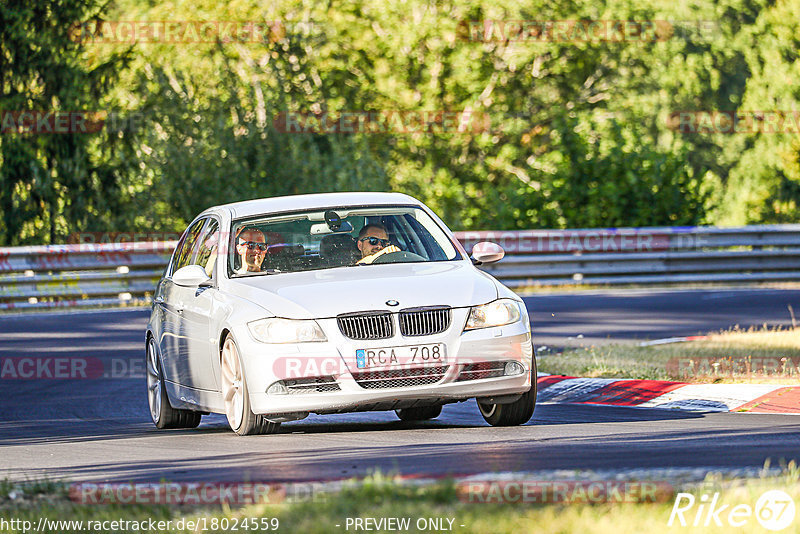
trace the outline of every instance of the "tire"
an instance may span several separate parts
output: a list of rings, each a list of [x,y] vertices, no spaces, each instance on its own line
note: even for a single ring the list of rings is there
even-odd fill
[[[248,435],[269,434],[276,433],[281,424],[269,421],[262,415],[256,415],[252,412],[249,397],[249,393],[244,375],[240,356],[235,342],[229,333],[224,342],[221,352],[221,384],[226,416],[231,429],[240,436]]]
[[[399,419],[403,421],[422,421],[437,418],[441,413],[443,406],[439,405],[437,406],[432,406],[411,408],[395,410],[395,412]]]
[[[148,397],[151,418],[158,429],[193,428],[198,426],[203,415],[199,412],[173,408],[169,401],[165,386],[161,363],[157,348],[153,337],[148,337],[146,348],[146,362]]]
[[[535,350],[532,357],[531,382],[531,386],[530,390],[524,393],[521,398],[510,404],[491,404],[478,402],[478,407],[481,414],[486,421],[493,426],[517,426],[525,424],[532,418],[535,408],[537,393],[537,371]]]

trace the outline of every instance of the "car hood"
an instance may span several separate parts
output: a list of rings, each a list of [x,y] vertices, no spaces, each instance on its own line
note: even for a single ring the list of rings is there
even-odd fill
[[[370,310],[396,310],[423,306],[446,305],[453,307],[464,307],[488,302],[498,298],[498,291],[493,279],[467,262],[429,262],[421,263],[356,266],[304,272],[254,276],[229,280],[227,288],[229,292],[259,305],[275,316],[298,319],[335,317],[339,314]],[[395,308],[388,308],[387,300],[396,300],[400,304]]]

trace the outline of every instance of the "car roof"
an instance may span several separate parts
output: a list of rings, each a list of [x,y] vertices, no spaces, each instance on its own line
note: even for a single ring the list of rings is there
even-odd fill
[[[233,218],[248,217],[268,213],[275,213],[306,209],[318,209],[330,207],[337,207],[367,205],[383,205],[410,204],[422,206],[421,202],[410,196],[400,193],[366,192],[343,192],[339,193],[326,193],[285,196],[250,200],[217,206],[206,210],[207,212],[228,209]]]

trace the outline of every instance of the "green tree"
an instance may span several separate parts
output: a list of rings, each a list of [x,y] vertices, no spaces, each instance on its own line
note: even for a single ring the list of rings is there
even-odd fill
[[[207,59],[218,66],[218,76],[211,91],[206,77],[180,65],[166,65],[155,62],[144,65],[145,80],[135,91],[143,103],[141,109],[149,118],[143,141],[147,157],[147,172],[152,174],[154,207],[171,217],[157,221],[177,230],[198,212],[211,205],[254,198],[318,192],[370,190],[387,190],[389,183],[385,170],[364,138],[341,134],[293,133],[280,126],[281,117],[297,112],[309,117],[310,109],[319,112],[324,108],[309,105],[329,102],[348,87],[334,80],[315,87],[310,82],[321,77],[314,58],[322,48],[332,48],[324,34],[295,34],[291,29],[255,45],[219,43],[207,49]]]
[[[681,111],[798,110],[800,0],[700,0],[692,2],[609,0],[589,3],[566,0],[410,0],[388,4],[380,0],[280,0],[267,5],[256,0],[177,0],[155,3],[138,0],[117,0],[105,16],[93,1],[64,0],[49,9],[39,0],[30,5],[14,0],[0,5],[0,109],[110,109],[114,105],[148,120],[144,128],[84,136],[0,136],[2,242],[14,243],[56,240],[73,229],[179,230],[195,213],[212,204],[264,196],[355,189],[404,191],[424,200],[456,229],[616,226],[797,221],[800,190],[800,145],[796,135],[689,133],[678,130],[670,117]],[[254,42],[237,41],[89,45],[68,40],[69,23],[102,16],[117,20],[276,21],[287,23]],[[440,133],[286,134],[273,120],[286,112],[312,114],[383,110],[468,112],[491,119],[489,130]],[[510,20],[549,21],[658,21],[656,39],[582,39],[578,32],[569,38],[516,39],[496,26],[488,39],[481,38],[478,23]]]
[[[14,133],[11,127],[0,138],[0,213],[3,223],[0,229],[0,241],[9,244],[32,243],[53,243],[64,239],[68,233],[88,228],[103,229],[114,227],[116,215],[123,209],[125,198],[124,188],[128,170],[132,162],[130,138],[117,132],[61,134]],[[32,1],[8,0],[0,3],[0,108],[7,120],[17,112],[33,111],[40,113],[78,113],[104,110],[108,93],[126,59],[125,54],[114,54],[104,58],[90,58],[85,55],[83,45],[73,32],[75,25],[101,14],[101,3],[90,0]]]

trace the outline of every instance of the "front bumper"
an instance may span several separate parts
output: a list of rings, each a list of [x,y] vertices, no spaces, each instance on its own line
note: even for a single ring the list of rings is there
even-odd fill
[[[455,313],[450,329],[442,334],[411,338],[399,336],[378,341],[354,341],[341,335],[334,319],[318,321],[328,337],[328,342],[293,344],[265,344],[252,339],[246,327],[234,333],[242,355],[252,411],[256,414],[280,416],[285,414],[287,419],[298,418],[307,413],[331,413],[372,410],[387,410],[459,401],[475,397],[494,397],[524,393],[530,389],[533,352],[529,326],[524,321],[509,325],[466,332],[460,332],[466,318],[466,310],[459,310],[464,313]],[[415,384],[405,387],[402,379],[386,382],[389,386],[379,385],[366,389],[358,378],[364,370],[357,368],[355,354],[357,349],[373,349],[434,343],[444,343],[448,356],[446,364],[436,365],[439,369],[447,367],[435,382],[420,384],[420,380],[408,379]],[[268,388],[276,382],[305,377],[322,377],[334,381],[339,390],[284,393],[267,393]],[[468,381],[461,372],[478,364],[498,369],[511,360],[520,363],[522,372],[511,376],[498,376],[475,373]],[[396,368],[387,367],[376,371],[390,377]]]

